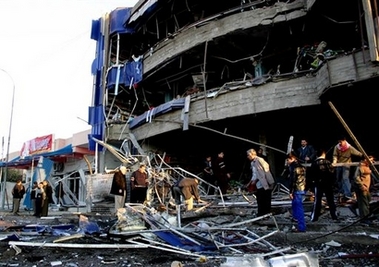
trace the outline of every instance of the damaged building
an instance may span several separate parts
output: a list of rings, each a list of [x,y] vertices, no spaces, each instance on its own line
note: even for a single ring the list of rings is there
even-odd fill
[[[93,22],[91,36],[97,43],[96,56],[92,68],[94,78],[93,103],[89,110],[89,122],[93,126],[89,138],[90,147],[95,150],[94,137],[120,148],[131,132],[136,140],[147,152],[164,154],[171,164],[178,164],[196,173],[205,154],[214,154],[223,149],[235,176],[239,177],[244,164],[246,149],[263,145],[266,149],[269,161],[276,176],[281,173],[289,137],[294,136],[294,146],[300,146],[300,139],[305,136],[314,147],[332,148],[341,134],[350,137],[331,107],[335,107],[365,149],[372,155],[378,151],[374,131],[370,130],[375,103],[374,93],[378,77],[377,23],[378,13],[377,2],[372,0],[340,1],[309,0],[281,1],[226,1],[215,5],[195,0],[182,1],[139,1],[133,8],[118,8]],[[108,155],[104,153],[99,161],[100,171],[106,164]]]
[[[82,248],[98,250],[106,249],[110,259],[98,257],[102,264],[129,264],[136,251],[127,250],[148,248],[206,261],[215,266],[240,266],[319,266],[319,259],[330,266],[330,258],[325,255],[329,248],[340,244],[349,245],[357,240],[371,249],[378,244],[376,225],[352,227],[359,221],[346,206],[338,206],[340,222],[332,221],[324,204],[321,222],[310,223],[309,232],[292,233],[291,203],[288,189],[278,181],[272,195],[272,214],[257,217],[255,213],[257,206],[255,196],[242,190],[210,196],[200,187],[202,202],[196,203],[194,209],[182,212],[183,206],[170,203],[169,189],[177,177],[202,178],[195,175],[201,171],[203,157],[224,151],[233,179],[244,185],[250,171],[246,158],[246,149],[263,147],[275,178],[281,178],[290,137],[294,137],[293,147],[300,146],[300,140],[306,137],[315,148],[324,148],[329,152],[343,134],[367,153],[377,155],[379,148],[371,123],[375,109],[375,92],[378,79],[378,6],[375,0],[329,1],[324,0],[256,1],[227,1],[209,2],[194,0],[177,1],[141,0],[134,7],[117,8],[92,23],[91,38],[97,42],[96,55],[92,65],[94,80],[92,104],[89,110],[89,122],[92,127],[88,137],[89,149],[95,152],[89,175],[84,176],[88,216],[80,214],[67,223],[67,214],[59,218],[65,225],[36,225],[9,225],[3,228],[3,237],[20,258],[22,254],[19,247],[74,248],[76,254]],[[106,179],[108,184],[121,163],[131,169],[148,159],[151,183],[144,205],[130,203],[126,200],[125,208],[114,210],[114,203],[90,203],[88,196],[93,195],[93,174]],[[342,259],[350,257],[379,258],[377,253],[354,254],[347,247],[348,253],[342,256],[333,252],[332,256]],[[314,203],[308,198],[303,203],[308,218]],[[36,238],[25,239],[23,231],[33,233]],[[378,195],[376,191],[373,205],[377,211]],[[151,256],[150,250],[142,257],[141,263]],[[53,264],[71,263],[71,258]],[[13,235],[15,228],[21,236]],[[308,251],[300,247],[299,243],[307,247]],[[106,181],[100,187],[107,188]],[[223,265],[218,261],[226,259]]]

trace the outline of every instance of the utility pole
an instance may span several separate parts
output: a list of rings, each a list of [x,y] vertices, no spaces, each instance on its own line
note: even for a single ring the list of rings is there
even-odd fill
[[[7,147],[5,159],[5,166],[4,173],[3,177],[4,177],[2,185],[2,200],[1,207],[4,211],[5,204],[6,184],[8,173],[8,166],[10,149],[11,135],[12,130],[13,114],[14,103],[15,91],[15,85],[14,81],[12,77],[8,72],[1,68],[0,67],[0,71],[4,72],[10,79],[12,82],[13,87],[12,90],[11,110],[10,115],[9,130],[8,134]]]

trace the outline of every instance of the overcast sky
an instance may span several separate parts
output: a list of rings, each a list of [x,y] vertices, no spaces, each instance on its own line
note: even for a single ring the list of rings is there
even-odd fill
[[[93,78],[91,74],[91,64],[94,58],[96,42],[90,38],[92,20],[96,20],[118,7],[132,7],[138,0],[0,0],[0,141],[4,139],[4,145],[0,144],[4,158],[6,153],[8,141],[13,87],[15,92],[10,148],[10,152],[21,150],[22,144],[26,141],[45,135],[54,134],[55,138],[70,138],[73,134],[91,128],[86,122],[88,118],[88,108],[91,104]]]

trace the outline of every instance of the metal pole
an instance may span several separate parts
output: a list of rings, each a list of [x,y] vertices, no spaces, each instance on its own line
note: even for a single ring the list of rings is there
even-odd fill
[[[12,94],[11,111],[10,116],[9,129],[7,145],[6,158],[6,160],[4,172],[4,176],[2,190],[2,205],[1,207],[4,211],[5,204],[6,184],[7,177],[8,173],[8,167],[9,155],[11,136],[12,125],[13,117],[14,100],[15,92],[15,85],[14,81],[12,77],[8,72],[1,68],[0,69],[1,71],[8,75],[12,82],[13,87]]]
[[[377,178],[378,176],[379,178],[379,173],[372,161],[369,158],[369,157],[351,130],[337,110],[332,103],[332,102],[329,101],[328,103],[331,108],[344,127],[345,129],[353,140],[357,147],[363,155],[368,162],[373,171]]]

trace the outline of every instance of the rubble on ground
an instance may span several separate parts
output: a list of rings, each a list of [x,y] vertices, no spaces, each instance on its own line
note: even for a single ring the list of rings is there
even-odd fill
[[[378,266],[379,255],[377,249],[379,242],[377,213],[373,215],[369,225],[363,223],[349,210],[349,204],[341,203],[338,207],[339,221],[332,221],[326,206],[318,222],[309,222],[313,202],[305,198],[304,203],[307,225],[307,233],[295,233],[290,230],[294,225],[291,214],[291,204],[287,197],[285,187],[274,189],[272,203],[273,214],[256,217],[256,202],[253,193],[236,190],[227,195],[203,196],[204,202],[195,203],[193,210],[186,211],[183,206],[172,206],[169,201],[156,205],[126,204],[125,208],[119,209],[116,215],[112,212],[106,214],[59,211],[51,212],[48,218],[37,218],[26,212],[20,212],[21,216],[14,216],[4,212],[0,223],[2,246],[6,248],[0,257],[0,264],[8,266],[35,266],[42,261],[47,266],[102,266],[106,264],[121,266],[171,266],[167,263],[187,266],[283,266],[283,262],[295,262],[302,265],[285,265],[293,266],[354,266],[358,263],[364,266]],[[378,197],[374,195],[372,205],[377,205]],[[165,204],[165,208],[161,208],[160,204]]]

